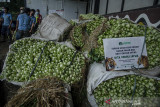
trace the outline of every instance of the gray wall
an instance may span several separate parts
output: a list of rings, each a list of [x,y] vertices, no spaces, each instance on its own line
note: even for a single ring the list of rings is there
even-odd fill
[[[94,12],[95,0],[93,0],[92,8],[91,12],[92,11],[93,14]]]
[[[62,0],[48,0],[48,5],[49,9],[51,9],[52,11],[52,9],[56,10],[57,9],[62,9]]]
[[[99,14],[104,15],[106,12],[106,8],[107,0],[100,0],[99,13]]]
[[[0,2],[10,2],[10,0],[0,0]]]
[[[124,10],[128,10],[140,8],[151,6],[153,5],[154,0],[125,0],[124,9]]]
[[[111,13],[120,12],[121,8],[121,6],[122,0],[109,0],[108,7],[108,9],[107,13]]]
[[[160,4],[160,0],[158,2],[158,4]]]
[[[64,18],[68,20],[73,19],[78,19],[80,14],[85,14],[86,12],[86,4],[88,3],[84,2],[70,1],[66,2],[64,2]]]
[[[42,15],[43,18],[46,14],[47,12],[47,0],[26,0],[27,2],[26,1],[26,6],[32,9],[40,9],[40,12]]]
[[[44,17],[48,14],[50,10],[56,10],[54,11],[64,9],[62,17],[63,17],[68,20],[73,19],[79,18],[78,17],[80,13],[81,14],[85,14],[86,12],[86,7],[87,3],[85,2],[79,2],[76,0],[27,0],[26,4],[27,6],[28,7],[32,9],[40,9],[42,16]],[[76,13],[74,12],[77,12],[78,9],[79,11],[78,10],[79,14]]]
[[[131,10],[145,7],[153,6],[153,4],[154,0],[125,0],[123,11]],[[107,14],[111,13],[120,12],[121,10],[121,8],[122,0],[109,0],[108,5],[108,7]],[[99,14],[103,15],[106,14],[106,8],[107,0],[100,0],[99,13]],[[94,10],[95,0],[92,1],[94,1],[92,4],[92,10],[89,11],[93,13],[94,13]],[[160,4],[160,0],[158,2],[158,4]],[[93,0],[91,0],[89,0],[91,1]]]

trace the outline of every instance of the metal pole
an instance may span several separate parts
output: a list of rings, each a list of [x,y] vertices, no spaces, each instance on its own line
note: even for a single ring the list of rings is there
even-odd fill
[[[47,14],[48,16],[48,10],[49,12],[48,5],[48,0],[46,2]]]
[[[154,0],[153,2],[153,6],[157,5],[158,4],[158,0]]]
[[[95,0],[94,10],[94,14],[98,14],[99,13],[99,9],[100,1],[99,0]]]
[[[122,0],[121,8],[121,12],[123,12],[125,0]]]
[[[62,0],[62,9],[64,9],[64,0]]]
[[[93,4],[93,0],[91,0],[90,4],[91,8],[90,6],[90,12],[93,13],[92,10]]]
[[[107,0],[106,9],[106,15],[108,12],[108,6],[109,0]]]

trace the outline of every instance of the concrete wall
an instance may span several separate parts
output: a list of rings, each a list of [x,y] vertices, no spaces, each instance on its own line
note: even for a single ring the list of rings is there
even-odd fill
[[[121,6],[122,0],[109,0],[108,7],[107,15],[109,13],[111,13],[120,12],[121,8]]]
[[[86,12],[86,7],[87,3],[85,2],[79,2],[76,0],[27,0],[26,5],[28,7],[32,9],[40,9],[42,16],[45,17],[50,11],[54,11],[64,9],[63,13],[62,11],[63,15],[60,15],[63,17],[67,19],[68,20],[77,18],[78,16],[76,12],[78,11],[79,14],[83,14],[81,13],[85,14]]]
[[[124,9],[124,10],[128,10],[141,8],[151,6],[153,5],[154,0],[125,0]]]
[[[160,0],[158,2],[159,6],[160,4]]]
[[[125,0],[123,11],[131,10],[145,7],[153,6],[153,4],[154,0]],[[108,7],[107,14],[112,13],[120,12],[121,10],[121,8],[122,0],[109,0],[108,5]],[[100,0],[99,13],[99,14],[104,15],[102,14],[106,14],[106,8],[107,0]],[[92,4],[92,9],[90,10],[93,14],[94,12],[95,0],[89,0],[94,2]],[[160,0],[158,0],[158,4],[160,4]]]
[[[0,0],[0,2],[10,2],[10,0]]]
[[[64,2],[64,18],[68,20],[73,19],[78,19],[80,14],[85,14],[86,12],[86,2],[82,2],[72,1],[67,1],[69,2]]]
[[[100,0],[99,13],[101,15],[107,14],[106,13],[106,8],[107,0]]]
[[[32,9],[40,9],[40,13],[42,14],[42,17],[46,16],[47,12],[47,0],[26,0],[26,6]]]
[[[94,12],[95,0],[91,0],[93,1],[92,4],[92,8],[91,13],[95,13]]]
[[[52,10],[52,9],[57,10],[55,9],[59,10],[57,9],[62,9],[62,2],[64,1],[60,0],[48,0],[48,8]],[[67,1],[69,0],[64,0]]]
[[[89,0],[88,4],[89,2],[88,10],[89,8],[88,13],[94,13],[95,0]]]
[[[47,8],[48,6],[48,10],[51,10],[62,9],[60,2],[61,4],[62,2],[62,0],[25,0],[27,1],[26,4],[27,2],[27,7],[35,9],[40,9],[41,13],[43,17],[47,15],[48,13]]]

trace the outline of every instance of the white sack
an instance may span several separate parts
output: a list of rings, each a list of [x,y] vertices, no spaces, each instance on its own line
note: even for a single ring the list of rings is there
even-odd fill
[[[62,18],[62,17],[55,13],[51,14],[50,14],[43,19],[41,24],[39,26],[39,30],[35,33],[37,33],[36,35],[32,35],[32,37],[35,36],[42,38],[44,38],[48,40],[55,40],[59,41],[60,38],[64,33],[66,31],[70,28],[71,24],[66,20]]]
[[[3,79],[0,80],[5,80],[9,82],[9,83],[13,83],[12,84],[21,86],[26,84],[29,82],[19,82],[15,81],[17,82],[13,81],[9,81],[6,79],[6,75],[4,71],[5,67],[6,67],[6,63],[8,56],[9,53],[12,53],[11,48],[12,46],[15,42],[9,46],[9,50],[5,59],[2,71],[0,75],[1,75],[3,71],[4,75]],[[56,42],[54,43],[64,45],[72,49],[75,49],[73,45],[72,46],[71,42],[67,41],[63,42]],[[36,37],[30,37],[34,39],[39,39],[43,41],[44,40],[45,41],[49,41],[47,39]],[[25,39],[31,38],[29,37],[25,37],[27,38],[23,38],[20,40]]]
[[[98,107],[98,105],[97,105],[93,94],[92,93],[97,86],[104,81],[109,80],[109,79],[121,76],[135,74],[137,74],[132,71],[128,72],[124,71],[106,71],[105,65],[104,67],[103,64],[97,63],[94,62],[94,63],[90,65],[89,72],[87,79],[87,94],[88,100],[90,103],[92,107]],[[142,75],[149,78],[153,78],[159,80],[160,80],[160,78],[150,76],[146,75]]]

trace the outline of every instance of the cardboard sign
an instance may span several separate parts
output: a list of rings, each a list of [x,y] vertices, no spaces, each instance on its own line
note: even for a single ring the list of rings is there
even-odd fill
[[[144,43],[144,37],[129,37],[125,38],[113,38],[103,39],[104,51],[105,55],[106,69],[108,71],[117,70],[132,69],[133,67],[138,68],[143,68],[148,66],[148,60],[147,56],[146,45]]]

